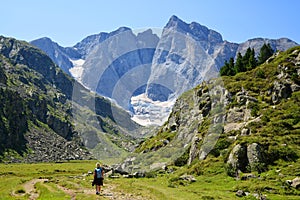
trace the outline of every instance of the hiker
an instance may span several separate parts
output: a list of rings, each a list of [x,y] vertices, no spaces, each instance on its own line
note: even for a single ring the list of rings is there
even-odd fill
[[[96,167],[94,171],[94,179],[92,185],[92,186],[96,185],[96,194],[99,195],[101,191],[101,186],[103,186],[104,175],[104,171],[102,167],[101,167],[99,162],[97,162],[96,165]]]

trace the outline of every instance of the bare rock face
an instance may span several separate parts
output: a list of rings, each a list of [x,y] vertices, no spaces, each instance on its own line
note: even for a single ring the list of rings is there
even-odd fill
[[[109,33],[101,33],[89,36],[82,40],[72,47],[62,47],[49,39],[42,38],[31,42],[37,46],[48,54],[54,62],[62,68],[66,73],[70,73],[79,81],[87,87],[101,95],[111,98],[115,101],[122,107],[142,119],[147,118],[151,121],[164,121],[170,112],[176,98],[186,91],[194,87],[204,81],[218,76],[220,67],[224,65],[225,60],[235,57],[240,51],[243,55],[249,47],[254,48],[257,55],[264,43],[270,43],[273,50],[285,50],[298,44],[286,38],[273,40],[273,39],[258,38],[252,39],[240,44],[229,42],[223,39],[221,34],[195,22],[187,23],[175,16],[172,16],[164,28],[160,38],[149,29],[143,32],[136,34],[129,28],[123,27]],[[141,95],[142,94],[150,99],[139,98],[139,103],[132,103],[131,98]],[[168,106],[157,105],[153,102],[149,103],[149,99],[158,102],[167,102]],[[276,103],[280,94],[274,91],[273,98]],[[240,102],[246,99],[241,95]],[[147,120],[140,120],[140,123],[146,123]],[[156,110],[160,110],[163,114],[158,114]],[[297,90],[297,87],[293,86],[293,90]]]
[[[227,160],[227,163],[232,176],[237,176],[239,172],[261,171],[265,170],[264,169],[265,163],[263,154],[262,149],[260,145],[256,143],[253,143],[246,146],[246,145],[237,144],[232,150]]]
[[[164,27],[162,35],[157,45],[151,68],[151,74],[149,78],[146,92],[149,97],[153,99],[158,99],[161,101],[165,101],[171,98],[176,98],[185,91],[212,77],[216,77],[218,73],[218,65],[214,59],[217,57],[216,53],[223,44],[222,36],[218,33],[206,27],[194,22],[190,24],[184,22],[175,16],[172,16],[166,26]],[[160,90],[156,90],[160,85],[170,89],[170,93],[162,94]]]
[[[94,48],[87,56],[84,64],[83,65],[83,71],[81,79],[84,85],[100,94],[113,99],[122,107],[127,110],[129,109],[129,105],[130,99],[133,94],[137,95],[143,93],[145,89],[145,86],[150,75],[150,68],[153,56],[158,39],[158,37],[149,30],[139,34],[137,36],[133,34],[132,29],[124,28],[118,30],[118,31],[96,46]]]
[[[58,44],[54,42],[49,38],[41,38],[31,42],[31,44],[43,50],[55,63],[56,64],[61,67],[62,70],[67,73],[70,74],[69,69],[71,69],[73,66],[72,61],[71,63],[70,58],[79,58],[82,56],[75,50],[72,51],[71,48],[66,48],[62,47]],[[69,49],[69,51],[66,50]]]

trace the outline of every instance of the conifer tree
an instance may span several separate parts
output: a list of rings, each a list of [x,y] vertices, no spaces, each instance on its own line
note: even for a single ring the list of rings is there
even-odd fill
[[[243,57],[240,52],[239,52],[237,56],[236,62],[234,67],[235,71],[235,73],[237,73],[241,72],[246,71],[246,69],[243,63]]]
[[[247,70],[248,71],[252,69],[256,68],[257,64],[257,61],[255,57],[255,53],[254,48],[252,48],[250,54],[250,58],[249,56],[247,67],[246,66]]]
[[[229,62],[226,60],[223,67],[220,70],[220,75],[223,76],[231,76],[235,75],[234,64],[234,59],[231,57],[229,61]]]
[[[269,42],[268,44],[264,44],[260,50],[260,53],[258,57],[258,64],[262,64],[263,63],[269,58],[273,55],[274,51],[270,45]]]

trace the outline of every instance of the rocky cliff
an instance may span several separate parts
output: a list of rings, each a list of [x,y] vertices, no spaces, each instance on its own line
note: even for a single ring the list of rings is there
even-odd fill
[[[114,156],[119,156],[125,152],[130,151],[134,141],[134,137],[138,137],[141,132],[137,131],[140,127],[130,119],[130,115],[114,105],[109,101],[92,93],[65,73],[57,66],[52,61],[46,54],[25,42],[20,41],[10,38],[0,37],[0,100],[1,104],[0,109],[0,141],[1,139],[0,152],[1,160],[20,161],[27,161],[31,162],[40,161],[51,161],[77,159],[101,158]]]
[[[239,52],[243,54],[245,53],[247,48],[254,48],[257,54],[264,43],[270,43],[274,50],[285,50],[298,44],[288,39],[283,38],[278,40],[257,38],[256,39],[252,39],[240,44],[224,41],[220,33],[210,29],[195,22],[188,24],[183,21],[176,16],[172,16],[167,24],[164,28],[155,52],[151,68],[151,75],[149,78],[147,86],[147,96],[154,100],[166,101],[170,98],[176,98],[185,91],[194,87],[203,81],[218,76],[220,67],[224,65],[225,60],[229,61],[230,57],[235,57]],[[167,88],[167,90],[161,88]]]

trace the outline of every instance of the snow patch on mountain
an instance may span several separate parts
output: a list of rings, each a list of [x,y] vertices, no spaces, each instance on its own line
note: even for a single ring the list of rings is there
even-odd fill
[[[72,61],[73,67],[69,69],[69,71],[74,78],[78,81],[81,82],[81,78],[83,73],[84,68],[83,67],[84,62],[85,64],[85,60],[81,59],[75,60],[70,59],[71,63]]]
[[[131,102],[133,115],[132,120],[140,124],[145,126],[154,125],[162,125],[167,119],[170,113],[175,102],[175,99],[173,100],[161,102],[162,101],[154,101],[149,98],[144,94],[139,94],[141,95],[131,97]]]

